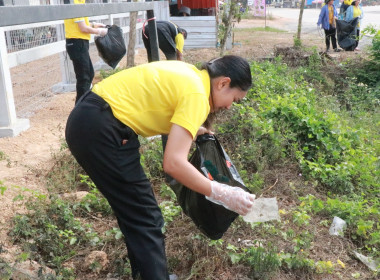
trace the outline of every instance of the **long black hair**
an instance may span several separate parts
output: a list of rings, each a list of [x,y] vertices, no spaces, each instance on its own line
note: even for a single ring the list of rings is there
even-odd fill
[[[213,59],[208,62],[202,64],[201,69],[206,69],[211,79],[216,78],[222,76],[229,77],[231,80],[230,87],[232,88],[236,87],[242,89],[240,90],[247,91],[252,85],[252,77],[251,73],[250,66],[247,60],[239,56],[231,55],[226,55],[219,58]]]
[[[206,69],[210,77],[210,79],[215,78],[222,76],[229,77],[231,80],[230,84],[230,88],[239,88],[244,91],[248,91],[252,84],[252,79],[251,70],[249,64],[247,60],[241,57],[232,55],[227,55],[222,57],[210,60],[210,61],[202,64],[201,70]],[[203,125],[206,129],[212,129],[212,125],[217,117],[217,112],[213,112],[208,115],[206,120]],[[211,99],[213,103],[212,89],[211,87]]]
[[[185,29],[178,27],[177,28],[178,32],[183,34],[185,40],[186,38],[187,40],[187,31]]]

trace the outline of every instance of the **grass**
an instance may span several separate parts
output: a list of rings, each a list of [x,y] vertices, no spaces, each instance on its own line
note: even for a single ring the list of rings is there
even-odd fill
[[[253,14],[253,11],[249,11],[251,12],[245,12],[242,16],[241,18],[244,19],[252,19],[250,20],[255,19],[260,20],[264,19],[264,17],[256,16]],[[269,20],[273,20],[274,18],[273,14],[271,12],[267,12],[266,19]]]
[[[236,32],[266,32],[283,33],[287,33],[287,31],[275,28],[273,28],[268,26],[266,27],[262,27],[244,28],[234,28],[233,30]]]
[[[212,241],[203,236],[191,220],[180,212],[174,195],[164,181],[160,140],[142,142],[142,163],[153,184],[154,191],[165,220],[166,248],[170,273],[176,273],[182,279],[216,279],[220,280],[243,279],[375,279],[377,275],[352,257],[352,251],[358,251],[367,256],[379,258],[379,205],[374,165],[378,167],[379,142],[376,138],[378,129],[379,108],[366,106],[366,99],[356,107],[354,101],[350,112],[340,103],[331,86],[339,82],[340,77],[332,75],[331,84],[324,84],[323,74],[334,73],[335,65],[316,60],[306,66],[291,68],[280,58],[271,63],[251,63],[255,84],[244,104],[236,106],[217,124],[217,132],[224,148],[238,168],[239,172],[247,186],[256,194],[278,199],[281,220],[265,223],[246,223],[240,218],[236,219],[222,239]],[[25,202],[28,212],[16,213],[10,232],[27,260],[35,260],[54,268],[57,273],[56,279],[104,279],[108,277],[131,280],[131,272],[123,239],[114,217],[111,213],[107,204],[67,150],[67,146],[63,142],[61,151],[52,155],[55,163],[45,179],[48,192],[47,197],[36,194]],[[349,224],[343,238],[329,236],[328,231],[334,216],[345,218]],[[110,262],[109,267],[101,267],[100,263],[94,262],[87,267],[83,266],[85,256],[96,249],[106,253]],[[266,30],[262,28],[239,29],[234,32],[284,32],[280,30]],[[77,200],[72,198],[79,190],[88,192],[84,198]],[[4,266],[0,266],[0,272],[12,273]],[[353,189],[338,189],[346,183]],[[335,168],[335,162],[343,162],[340,169]],[[7,189],[0,181],[0,193]],[[346,95],[345,103],[356,96]],[[322,78],[306,80],[302,77],[318,77]],[[351,176],[346,171],[360,171]],[[343,196],[335,190],[346,191]],[[335,104],[328,104],[326,96]]]

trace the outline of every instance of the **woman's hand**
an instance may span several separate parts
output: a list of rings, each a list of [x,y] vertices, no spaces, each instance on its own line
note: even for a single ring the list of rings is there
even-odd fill
[[[98,36],[103,37],[108,33],[108,28],[97,28],[98,34]]]
[[[202,126],[201,126],[198,131],[196,135],[197,136],[202,135],[208,133],[206,134],[210,134],[213,135],[214,133],[214,132]]]
[[[94,22],[91,24],[93,28],[104,28],[107,26],[105,24],[96,22]]]
[[[238,187],[234,187],[214,181],[211,181],[211,193],[209,197],[205,197],[209,200],[213,202],[221,205],[228,209],[233,211],[243,216],[247,214],[252,207],[255,196],[254,194],[251,194]]]

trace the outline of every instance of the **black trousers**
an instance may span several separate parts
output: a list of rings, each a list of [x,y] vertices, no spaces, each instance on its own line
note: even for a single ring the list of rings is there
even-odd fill
[[[93,80],[94,76],[94,70],[93,65],[90,58],[89,51],[89,41],[81,39],[66,39],[66,50],[69,56],[73,63],[75,73],[77,82],[76,83],[76,89],[77,93],[76,98],[76,103],[81,96],[87,92],[91,88],[91,84]]]
[[[76,159],[93,181],[108,201],[116,216],[120,229],[124,235],[132,270],[133,279],[156,280],[169,280],[165,250],[164,237],[162,229],[164,223],[161,211],[154,196],[153,191],[140,163],[139,142],[138,137],[132,129],[122,123],[113,116],[111,108],[103,99],[94,93],[89,92],[80,99],[69,116],[66,128],[66,140],[70,150]]]
[[[165,37],[165,36],[158,28],[157,33],[158,37],[159,49],[164,53],[167,60],[175,60],[177,59],[177,55],[174,41],[170,38]],[[148,62],[152,62],[151,51],[149,38],[146,38],[144,35],[142,36],[144,45],[147,51],[148,58]],[[145,30],[145,34],[149,34],[149,31],[147,27]]]
[[[330,29],[328,30],[324,29],[325,33],[325,38],[326,48],[329,49],[330,47],[330,37],[331,39],[332,46],[334,50],[337,48],[336,37],[336,28],[334,28],[330,26]]]
[[[357,48],[359,44],[360,30],[361,29],[357,29],[355,41],[356,42],[355,47],[356,48]]]

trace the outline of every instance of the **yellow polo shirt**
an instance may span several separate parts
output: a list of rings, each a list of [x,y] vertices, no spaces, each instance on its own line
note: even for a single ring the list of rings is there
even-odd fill
[[[182,33],[178,33],[175,38],[176,48],[181,53],[183,53],[184,43],[184,37]]]
[[[90,26],[88,17],[79,17],[81,18],[65,19],[64,21],[65,33],[65,37],[69,39],[79,39],[90,40],[92,35],[88,33],[84,33],[79,29],[78,22],[84,21],[89,27],[89,24]],[[74,0],[74,4],[85,4],[85,0]]]
[[[362,13],[361,9],[359,7],[353,6],[353,18],[360,17]],[[360,21],[359,20],[357,26],[359,29],[360,25]]]
[[[122,122],[134,130],[136,134],[146,137],[163,134],[168,134],[171,128],[172,124],[176,124],[188,130],[194,139],[199,128],[205,121],[210,111],[209,97],[210,93],[210,78],[206,70],[199,70],[193,65],[180,61],[158,61],[123,70],[108,77],[94,86],[92,91],[102,97],[110,106],[115,117]]]

